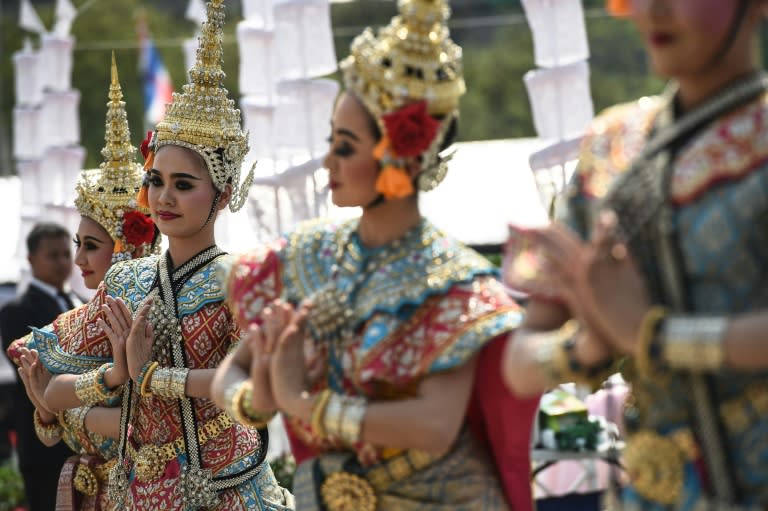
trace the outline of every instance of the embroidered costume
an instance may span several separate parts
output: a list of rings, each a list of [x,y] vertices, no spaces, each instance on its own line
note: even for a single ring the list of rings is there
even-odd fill
[[[518,400],[502,386],[498,357],[509,333],[521,322],[522,311],[504,292],[489,263],[424,220],[393,244],[376,249],[365,249],[357,235],[357,220],[342,224],[318,221],[299,227],[274,249],[254,252],[229,262],[223,277],[229,302],[241,327],[259,319],[263,306],[280,296],[297,305],[307,298],[312,302],[306,355],[307,373],[316,396],[310,424],[290,416],[286,420],[295,457],[301,463],[294,480],[298,509],[340,511],[459,509],[531,509],[529,437],[538,400]],[[458,116],[458,100],[465,91],[460,48],[450,39],[446,24],[450,11],[445,0],[399,0],[399,15],[375,35],[369,28],[352,42],[351,55],[340,63],[347,91],[359,98],[377,124],[382,136],[372,155],[381,167],[375,188],[381,195],[368,207],[414,194],[414,184],[423,191],[436,187],[445,176],[447,158],[439,153]],[[463,431],[449,453],[439,458],[421,451],[380,448],[360,442],[360,432],[368,403],[411,398],[426,377],[461,367],[477,356],[478,363],[468,422],[474,431]],[[238,415],[248,417],[248,390],[235,392],[246,384],[233,384],[225,397]],[[408,173],[406,158],[418,157],[422,169],[415,183]]]
[[[301,226],[273,250],[251,253],[226,262],[227,299],[241,326],[257,320],[263,306],[278,295],[295,304],[309,297],[322,312],[309,319],[314,341],[308,349],[307,372],[312,377],[312,392],[330,391],[347,396],[360,396],[372,401],[410,398],[423,378],[464,365],[494,339],[512,331],[522,320],[522,311],[504,292],[491,265],[481,256],[453,240],[425,220],[392,245],[370,250],[361,245],[356,232],[357,220],[338,225],[320,220]],[[503,509],[507,507],[489,455],[472,434],[462,434],[450,453],[440,460],[423,452],[382,449],[358,442],[351,445],[339,437],[318,435],[314,426],[289,417],[287,423],[298,460],[320,456],[301,465],[296,476],[294,489],[299,509],[322,509],[319,503],[320,486],[332,492],[331,474],[356,474],[373,487],[379,509],[430,509],[428,502],[440,503],[440,509]],[[335,293],[334,304],[343,312],[339,316],[328,310],[328,293]],[[527,485],[528,473],[523,474],[523,482]]]
[[[624,459],[633,482],[622,495],[624,510],[660,511],[729,510],[764,509],[768,503],[768,390],[765,371],[751,372],[722,369],[722,333],[728,316],[764,309],[768,303],[768,238],[764,227],[768,218],[768,81],[762,73],[744,79],[677,119],[674,110],[674,87],[659,98],[642,98],[637,103],[611,108],[595,120],[584,142],[579,167],[567,191],[567,205],[561,220],[588,239],[598,211],[606,207],[618,212],[620,230],[645,280],[655,307],[648,316],[647,327],[647,354],[626,365],[623,374],[632,384],[632,395],[624,413],[629,437]],[[533,275],[524,287],[536,294],[547,294],[549,288],[543,275]],[[535,257],[528,253],[518,257],[517,273],[536,269]]]
[[[113,261],[128,260],[137,252],[149,255],[155,248],[155,228],[147,209],[137,205],[135,198],[142,182],[143,174],[140,164],[135,161],[136,149],[132,145],[123,96],[113,54],[108,107],[106,118],[105,146],[101,153],[105,160],[98,169],[83,170],[77,182],[75,205],[81,216],[92,219],[104,228],[114,242]],[[92,408],[88,405],[60,413],[57,424],[45,425],[36,423],[38,433],[53,438],[61,438],[77,455],[69,459],[63,468],[59,482],[58,499],[61,509],[77,509],[81,511],[95,511],[111,508],[106,497],[107,473],[114,464],[117,448],[115,441],[86,430],[84,426],[85,415]],[[8,350],[9,358],[19,365],[18,348],[22,346],[39,351],[41,361],[51,373],[81,373],[92,365],[92,359],[65,355],[59,343],[59,338],[79,337],[90,338],[100,335],[98,328],[81,328],[88,318],[94,319],[98,311],[88,304],[62,314],[52,323],[13,343]]]
[[[109,269],[94,298],[69,318],[59,331],[40,331],[35,334],[41,344],[52,347],[46,351],[46,364],[53,372],[80,374],[74,391],[83,402],[121,399],[120,433],[116,461],[109,474],[108,498],[117,509],[184,511],[200,509],[285,511],[293,508],[293,496],[278,485],[266,460],[267,433],[235,423],[209,400],[186,396],[187,377],[190,370],[214,369],[239,340],[239,330],[223,300],[223,292],[211,273],[223,252],[214,245],[174,269],[169,253],[117,263]],[[207,6],[207,19],[201,30],[197,59],[182,93],[175,93],[166,115],[142,150],[146,154],[145,171],[151,170],[155,151],[165,145],[181,146],[198,153],[205,162],[217,191],[207,223],[214,219],[219,198],[229,185],[233,189],[232,211],[239,209],[247,196],[250,175],[240,189],[240,168],[248,149],[247,136],[240,127],[240,116],[222,85],[224,75],[221,68],[224,9],[222,0],[211,0]],[[123,299],[133,314],[148,300],[153,300],[148,319],[154,332],[151,357],[135,381],[128,381],[122,390],[106,388],[103,375],[112,357],[110,341],[98,325],[107,296]],[[148,207],[146,180],[137,197],[138,206]]]

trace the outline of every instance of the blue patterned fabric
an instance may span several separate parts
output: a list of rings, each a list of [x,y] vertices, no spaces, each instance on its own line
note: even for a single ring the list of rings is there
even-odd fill
[[[679,150],[674,163],[673,180],[677,178],[696,192],[671,198],[673,230],[684,276],[684,292],[692,315],[736,315],[768,308],[768,162],[747,152],[764,151],[765,147],[743,146],[744,155],[736,152],[721,139],[738,127],[749,130],[758,129],[752,116],[762,119],[768,111],[768,100],[762,98],[763,104],[756,102],[740,118],[735,114],[721,124],[715,123]],[[768,371],[744,371],[722,370],[707,377],[722,426],[732,474],[741,506],[768,506]],[[604,197],[593,192],[619,174],[613,160],[630,161],[633,155],[615,156],[624,141],[639,137],[636,132],[610,126],[605,130],[617,139],[592,142],[591,147],[605,147],[605,154],[589,154],[589,165],[581,167],[573,180],[562,221],[587,239]],[[670,372],[653,379],[637,378],[631,371],[628,375],[641,415],[633,420],[638,428],[651,430],[663,435],[679,428],[692,428],[691,412],[693,404],[686,374]],[[679,504],[665,506],[643,498],[631,488],[624,492],[625,509],[643,511],[699,511],[706,497],[702,480],[692,464],[685,467],[683,497]],[[634,256],[652,291],[661,287],[650,285],[669,269],[661,265],[653,246]],[[666,304],[667,297],[653,295],[654,302]],[[731,174],[723,173],[722,168],[731,168]],[[685,162],[684,170],[679,170],[680,160]],[[733,162],[744,162],[741,169]],[[765,136],[754,132],[754,137]]]
[[[389,336],[402,322],[407,320],[428,298],[444,294],[455,285],[469,282],[480,276],[498,276],[498,270],[486,259],[436,228],[426,220],[412,230],[398,243],[371,250],[362,245],[356,231],[357,219],[340,225],[325,221],[315,221],[304,224],[288,237],[288,243],[280,253],[284,274],[285,297],[290,301],[298,303],[331,280],[336,266],[344,269],[336,279],[337,288],[350,291],[348,298],[353,320],[350,328],[355,329],[380,313],[364,332],[363,349],[370,349]],[[486,324],[485,339],[491,338],[503,331],[496,331]],[[517,316],[497,320],[511,325]],[[357,280],[360,275],[366,275],[361,282]],[[338,250],[345,248],[342,256]],[[444,359],[442,365],[448,365]]]

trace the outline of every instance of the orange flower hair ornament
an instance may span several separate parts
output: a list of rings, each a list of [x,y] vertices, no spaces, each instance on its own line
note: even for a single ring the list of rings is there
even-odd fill
[[[136,199],[138,205],[143,207],[149,209],[148,194],[148,178],[154,162],[154,153],[152,141],[154,133],[152,131],[148,131],[147,136],[142,142],[140,146],[140,151],[145,159],[144,168],[145,173],[143,182]]]
[[[422,100],[408,105],[388,114],[382,116],[385,134],[375,148],[373,154],[375,159],[381,162],[382,169],[376,182],[376,190],[388,200],[408,197],[415,192],[412,179],[408,172],[405,159],[409,157],[416,157],[428,150],[439,130],[440,123],[428,113],[426,101]]]
[[[607,0],[606,5],[606,10],[613,16],[620,17],[624,17],[632,15],[632,0]]]

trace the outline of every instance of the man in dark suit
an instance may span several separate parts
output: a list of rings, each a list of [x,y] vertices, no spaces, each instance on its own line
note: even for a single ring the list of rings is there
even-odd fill
[[[11,342],[29,333],[31,327],[41,327],[50,323],[61,313],[74,307],[73,296],[64,291],[64,285],[72,270],[72,257],[70,235],[66,229],[56,224],[41,223],[34,226],[27,238],[28,258],[32,273],[32,279],[26,291],[0,309],[0,333],[5,351]],[[67,457],[73,453],[61,442],[52,448],[45,447],[38,439],[34,431],[33,416],[34,408],[27,396],[23,384],[17,376],[14,392],[14,425],[17,432],[19,463],[25,485],[27,499],[31,511],[52,511],[55,507],[58,479],[60,471]]]

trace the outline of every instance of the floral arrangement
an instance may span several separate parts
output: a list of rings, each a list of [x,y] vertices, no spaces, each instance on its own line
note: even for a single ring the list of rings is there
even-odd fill
[[[410,196],[414,193],[413,181],[407,170],[405,158],[417,157],[429,149],[439,131],[440,123],[428,113],[426,100],[422,100],[405,106],[395,111],[381,116],[386,131],[381,140],[374,150],[373,157],[381,162],[382,168],[376,183],[376,190],[387,199],[398,199]]]

